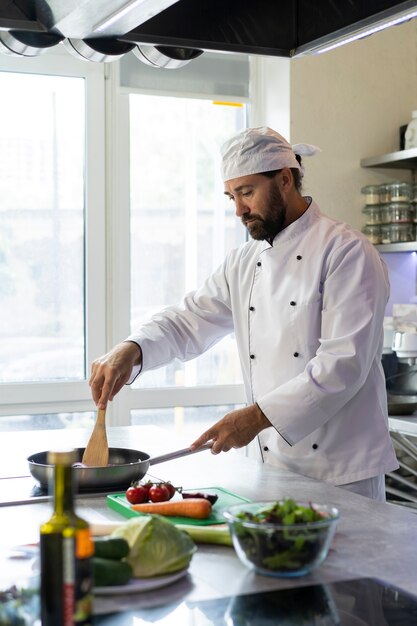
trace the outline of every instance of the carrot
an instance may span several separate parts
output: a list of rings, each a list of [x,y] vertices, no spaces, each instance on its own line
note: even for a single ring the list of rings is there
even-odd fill
[[[206,499],[202,498],[189,498],[184,500],[160,502],[151,502],[140,504],[131,505],[131,509],[143,513],[153,513],[166,516],[173,516],[188,517],[198,519],[205,519],[210,515],[212,507],[210,502]]]

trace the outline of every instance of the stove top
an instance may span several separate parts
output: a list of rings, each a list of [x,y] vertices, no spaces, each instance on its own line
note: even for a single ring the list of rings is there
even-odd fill
[[[51,500],[51,497],[46,489],[42,487],[30,476],[18,477],[4,478],[0,480],[0,507],[15,504],[27,504],[35,502],[45,502]],[[109,493],[108,489],[95,489],[93,492],[85,491],[75,496],[86,498],[93,497]]]

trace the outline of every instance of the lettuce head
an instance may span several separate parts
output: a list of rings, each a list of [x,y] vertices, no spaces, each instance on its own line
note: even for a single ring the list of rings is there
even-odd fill
[[[126,559],[132,567],[134,578],[147,578],[171,573],[187,568],[197,547],[188,535],[161,516],[152,514],[132,518],[112,532],[112,537],[122,537],[128,542],[130,549],[129,554]]]

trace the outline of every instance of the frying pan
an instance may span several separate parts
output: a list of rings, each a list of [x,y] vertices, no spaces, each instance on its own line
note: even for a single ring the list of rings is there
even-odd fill
[[[146,453],[138,450],[123,448],[109,448],[109,465],[102,467],[82,467],[74,466],[73,470],[76,488],[78,492],[105,490],[122,490],[126,488],[135,480],[139,480],[145,476],[150,466],[212,448],[212,441],[195,450],[187,448],[152,458]],[[30,472],[43,488],[47,488],[54,474],[54,466],[47,463],[48,450],[30,455],[27,459]],[[81,463],[85,448],[76,448],[77,456],[77,462]]]

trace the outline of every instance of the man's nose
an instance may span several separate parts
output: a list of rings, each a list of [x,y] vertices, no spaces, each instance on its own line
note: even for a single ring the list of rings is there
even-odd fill
[[[250,211],[249,207],[245,203],[244,199],[240,198],[235,198],[235,213],[237,217],[240,217]]]

